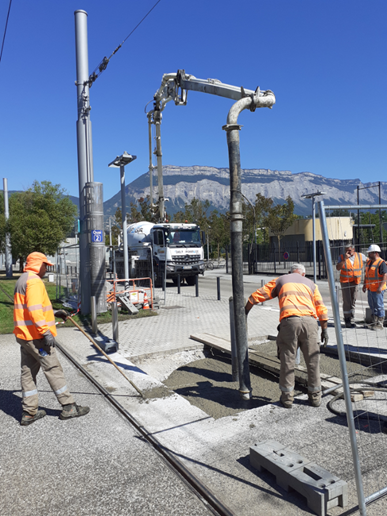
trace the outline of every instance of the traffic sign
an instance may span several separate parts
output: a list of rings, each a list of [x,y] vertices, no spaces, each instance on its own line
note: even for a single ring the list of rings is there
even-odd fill
[[[285,260],[289,259],[289,253],[288,252],[284,252],[283,257]]]
[[[103,232],[102,230],[92,230],[91,233],[91,241],[94,242],[102,242]]]

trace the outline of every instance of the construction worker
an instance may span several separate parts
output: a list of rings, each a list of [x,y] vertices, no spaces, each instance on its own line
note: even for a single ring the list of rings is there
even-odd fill
[[[340,273],[340,281],[342,293],[344,321],[346,328],[352,328],[352,319],[354,319],[358,287],[361,281],[362,269],[368,258],[364,254],[355,252],[355,248],[351,243],[345,247],[345,254],[340,255],[336,268]]]
[[[370,327],[373,330],[382,330],[385,316],[384,303],[384,292],[386,288],[387,274],[387,264],[380,256],[381,251],[379,245],[371,244],[367,251],[369,258],[366,265],[365,277],[363,287],[363,292],[368,291],[368,302],[372,312],[372,317],[373,321]]]
[[[292,408],[294,396],[294,371],[297,349],[301,348],[306,363],[308,376],[308,395],[310,406],[319,407],[321,403],[321,385],[319,363],[318,325],[316,321],[318,317],[322,329],[321,336],[321,341],[325,347],[328,342],[327,321],[328,323],[327,309],[324,304],[317,286],[309,279],[305,278],[305,267],[301,264],[293,264],[290,274],[279,277],[271,281],[253,293],[249,298],[244,309],[247,315],[254,305],[278,297],[280,309],[280,318],[279,333],[277,337],[277,345],[281,364],[279,384],[281,392],[280,403],[286,408]]]
[[[69,314],[64,310],[54,312],[44,284],[41,278],[45,275],[47,265],[52,265],[44,254],[37,252],[33,252],[27,258],[24,272],[16,283],[14,294],[14,333],[21,350],[21,365],[22,411],[21,425],[26,426],[45,416],[47,412],[38,409],[38,392],[36,384],[36,376],[41,367],[62,408],[59,419],[66,420],[85,415],[90,411],[89,407],[82,407],[76,404],[66,384],[62,368],[57,357],[55,349],[55,336],[57,335],[55,317],[66,320]]]

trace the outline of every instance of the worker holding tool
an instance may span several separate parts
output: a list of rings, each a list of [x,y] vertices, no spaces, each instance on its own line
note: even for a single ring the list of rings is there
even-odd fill
[[[254,305],[278,297],[280,309],[280,323],[277,341],[280,363],[280,374],[279,385],[281,392],[280,402],[284,408],[291,408],[294,400],[294,372],[297,349],[301,349],[306,363],[308,378],[308,395],[310,406],[319,407],[321,403],[321,386],[319,362],[318,326],[316,321],[318,317],[322,329],[321,336],[321,342],[325,347],[328,342],[327,324],[328,320],[327,309],[324,304],[317,286],[309,279],[305,278],[305,267],[301,264],[292,264],[291,273],[277,278],[271,281],[250,295],[245,307],[246,316]]]
[[[383,330],[384,318],[385,318],[384,301],[384,292],[386,288],[387,274],[387,264],[380,256],[381,251],[379,245],[373,244],[369,246],[367,251],[369,258],[367,261],[365,276],[363,287],[363,292],[368,291],[368,304],[371,309],[373,322],[370,326],[370,329],[375,330]]]
[[[342,292],[343,306],[344,322],[346,328],[352,328],[352,320],[355,314],[355,308],[358,286],[361,281],[362,269],[368,258],[364,254],[355,252],[354,245],[350,244],[345,247],[345,254],[340,256],[336,268],[340,273],[340,283]]]
[[[89,407],[82,407],[76,404],[68,389],[64,375],[55,350],[55,336],[57,335],[55,317],[61,318],[65,321],[69,315],[64,309],[54,312],[44,284],[41,278],[45,275],[47,265],[52,266],[45,255],[39,252],[33,252],[27,258],[24,272],[16,283],[14,294],[14,333],[17,341],[20,345],[21,353],[22,416],[20,425],[25,426],[30,424],[47,415],[44,410],[38,410],[38,392],[36,384],[36,376],[41,367],[62,408],[59,419],[66,420],[85,415],[90,411]]]

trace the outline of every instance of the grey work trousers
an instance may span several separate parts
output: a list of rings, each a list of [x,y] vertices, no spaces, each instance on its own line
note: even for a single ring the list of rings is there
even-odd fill
[[[357,297],[358,285],[354,282],[347,282],[345,283],[341,283],[342,294],[343,302],[343,310],[344,320],[349,319],[353,319],[355,315],[355,306]]]
[[[308,390],[309,396],[317,394],[321,392],[320,368],[319,364],[320,354],[320,347],[318,341],[318,326],[315,318],[308,316],[302,317],[290,317],[282,319],[277,340],[280,362],[280,376],[279,385],[282,392],[281,398],[285,401],[293,401],[294,393],[294,376],[295,360],[298,347],[301,349],[306,363],[308,378]]]
[[[22,399],[22,409],[31,415],[35,415],[38,409],[38,392],[36,382],[37,373],[42,369],[51,388],[62,406],[75,402],[67,387],[63,371],[58,359],[55,348],[50,348],[50,354],[43,356],[39,355],[39,350],[42,346],[42,340],[34,340],[28,341],[17,338],[17,342],[21,345],[21,377]]]

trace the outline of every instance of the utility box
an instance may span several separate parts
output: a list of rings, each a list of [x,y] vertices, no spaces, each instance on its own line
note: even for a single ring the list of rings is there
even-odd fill
[[[48,280],[50,283],[54,283],[54,274],[48,274]]]

